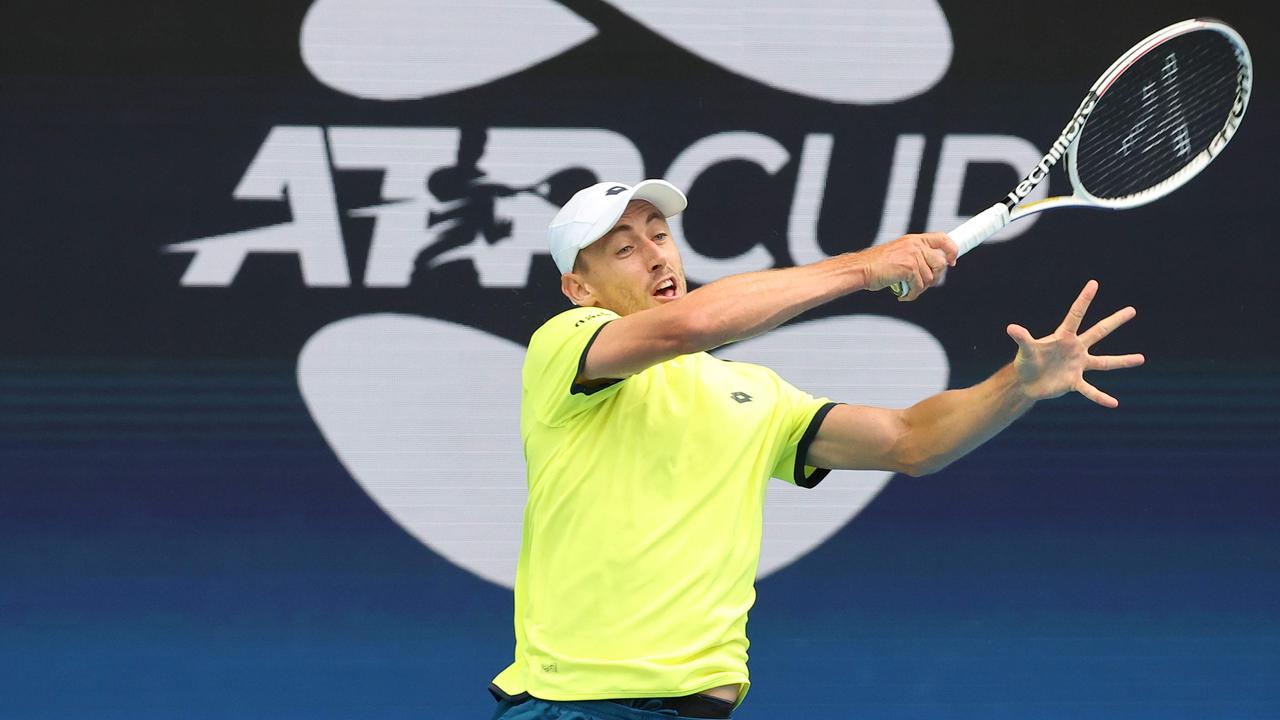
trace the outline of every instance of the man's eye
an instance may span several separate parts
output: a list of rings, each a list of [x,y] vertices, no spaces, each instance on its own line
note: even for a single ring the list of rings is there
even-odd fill
[[[668,238],[667,233],[659,233],[654,236],[654,240],[659,242],[664,241]]]
[[[622,247],[617,250],[616,255],[620,257],[627,255],[632,250],[632,246],[627,245]]]

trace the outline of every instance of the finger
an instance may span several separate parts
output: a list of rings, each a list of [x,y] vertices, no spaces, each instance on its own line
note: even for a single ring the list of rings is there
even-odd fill
[[[898,300],[903,302],[914,301],[928,288],[918,268],[913,271],[912,277],[908,279],[910,286],[910,291]]]
[[[1070,308],[1059,329],[1072,333],[1076,333],[1096,293],[1098,286],[1096,280],[1089,280],[1084,287],[1079,295]]]
[[[1125,355],[1101,356],[1090,356],[1087,369],[1105,371],[1110,370],[1131,368],[1143,365],[1145,362],[1145,357],[1141,354],[1129,354]]]
[[[1086,381],[1080,380],[1076,385],[1075,390],[1088,399],[1104,407],[1113,408],[1118,407],[1119,403],[1117,399],[1098,389]]]
[[[922,289],[932,286],[935,279],[935,272],[933,267],[930,263],[929,258],[922,252],[916,256],[917,267],[920,274],[925,283]]]
[[[934,248],[930,248],[925,252],[930,269],[936,274],[948,267],[950,263],[944,251]]]
[[[1131,306],[1129,306],[1117,311],[1097,323],[1079,337],[1085,348],[1090,347],[1109,335],[1116,329],[1135,317],[1136,309]]]
[[[1028,347],[1034,342],[1034,338],[1028,330],[1022,326],[1015,324],[1009,324],[1006,329],[1007,334],[1018,344],[1020,348]]]
[[[949,236],[944,233],[928,233],[923,236],[926,242],[930,247],[942,251],[948,265],[954,265],[959,255],[958,246]]]
[[[898,299],[902,302],[911,302],[924,293],[925,289],[924,283],[924,279],[920,278],[920,273],[915,273],[914,278],[908,281],[911,285],[911,291]]]

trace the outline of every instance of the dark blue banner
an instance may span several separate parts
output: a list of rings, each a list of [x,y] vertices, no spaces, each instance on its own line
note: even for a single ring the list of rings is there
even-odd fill
[[[512,659],[512,590],[524,481],[518,432],[519,367],[530,333],[567,304],[545,244],[546,223],[575,190],[598,181],[666,177],[688,193],[689,210],[672,222],[692,287],[730,274],[807,263],[925,229],[945,231],[999,199],[1040,159],[1100,72],[1138,39],[1174,21],[1209,13],[1237,27],[1251,48],[1257,79],[1241,130],[1212,165],[1172,196],[1133,211],[1064,210],[1017,222],[958,262],[941,287],[908,304],[884,292],[851,294],[723,354],[767,363],[802,389],[852,403],[903,406],[932,392],[977,382],[1013,358],[1008,323],[1049,333],[1088,278],[1102,285],[1091,318],[1134,304],[1139,317],[1101,345],[1103,352],[1145,352],[1147,366],[1094,379],[1122,404],[1111,412],[1074,395],[1043,403],[999,437],[939,474],[917,479],[872,472],[837,472],[811,493],[780,485],[769,492],[757,603],[750,616],[752,691],[735,718],[1269,718],[1280,714],[1280,413],[1278,290],[1269,238],[1277,107],[1272,87],[1274,26],[1257,2],[1034,5],[913,0],[787,3],[544,0],[470,5],[402,0],[303,0],[262,4],[10,2],[0,58],[0,173],[3,177],[5,346],[0,355],[0,716],[16,718],[487,718],[494,705],[484,687]],[[1058,170],[1036,193],[1070,192]]]

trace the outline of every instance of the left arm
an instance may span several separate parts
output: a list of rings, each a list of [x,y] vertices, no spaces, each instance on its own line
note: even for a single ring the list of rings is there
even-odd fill
[[[936,472],[990,439],[1027,411],[1037,400],[1057,397],[1074,390],[1105,407],[1116,407],[1118,402],[1083,379],[1085,370],[1108,370],[1138,366],[1144,362],[1143,355],[1093,356],[1087,350],[1137,314],[1131,306],[1117,311],[1082,334],[1076,332],[1097,290],[1097,282],[1089,281],[1054,334],[1036,340],[1020,325],[1010,325],[1006,330],[1019,347],[1015,360],[975,387],[938,393],[902,411],[839,405],[828,414],[809,449],[805,464],[818,467],[850,469],[883,469],[915,476]]]
[[[983,382],[965,389],[949,390],[932,396],[904,410],[842,405],[833,408],[823,422],[809,449],[806,464],[815,467],[850,469],[879,469],[917,476],[937,471],[974,449],[998,433],[1027,411],[1035,402],[1022,393],[1011,363]]]

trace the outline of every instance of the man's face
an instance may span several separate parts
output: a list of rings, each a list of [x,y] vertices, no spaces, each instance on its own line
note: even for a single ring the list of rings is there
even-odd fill
[[[576,298],[566,283],[566,294],[577,303],[603,307],[625,315],[672,301],[687,294],[687,286],[678,249],[670,235],[670,229],[661,212],[648,201],[636,200],[630,203],[613,228],[604,236],[580,252],[573,275],[586,293]]]

